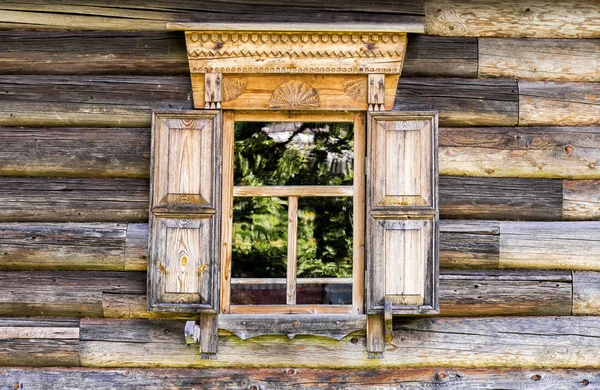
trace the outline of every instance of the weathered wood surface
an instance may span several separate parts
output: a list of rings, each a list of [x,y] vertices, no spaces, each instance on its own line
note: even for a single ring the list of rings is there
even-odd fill
[[[258,369],[109,369],[79,368],[3,368],[0,372],[4,377],[4,387],[14,386],[24,389],[73,390],[86,389],[107,390],[116,388],[125,389],[196,388],[210,390],[237,388],[269,390],[306,388],[315,389],[350,388],[350,389],[373,388],[384,390],[395,390],[399,388],[422,389],[440,388],[472,390],[485,388],[504,389],[522,388],[529,389],[551,389],[562,390],[588,386],[600,382],[600,370],[530,369],[450,369],[445,368],[344,370],[283,368],[279,369],[262,368]]]
[[[131,179],[110,179],[14,178],[2,177],[0,181],[0,202],[2,206],[0,213],[0,221],[37,221],[50,222],[54,221],[71,222],[91,221],[114,222],[144,222],[148,220],[149,186],[147,180]]]
[[[493,38],[479,38],[478,43],[479,77],[492,77],[513,78],[529,80],[566,81],[586,81],[593,82],[600,81],[600,39],[515,39]]]
[[[0,74],[9,74],[29,75],[35,74],[60,75],[94,74],[101,75],[117,74],[144,75],[190,75],[184,37],[182,32],[152,32],[70,31],[72,32],[7,30],[0,32]],[[401,77],[465,77],[476,78],[478,69],[477,38],[436,37],[415,34],[409,36],[409,42]]]
[[[168,23],[229,23],[233,20],[239,23],[271,23],[278,22],[335,24],[340,23],[353,23],[398,24],[403,23],[422,24],[424,17],[424,6],[423,1],[404,0],[391,2],[383,0],[378,0],[367,4],[357,0],[324,3],[316,0],[298,0],[284,6],[270,1],[258,0],[235,3],[220,0],[199,4],[178,0],[171,1],[167,4],[159,0],[146,1],[130,0],[118,6],[95,0],[89,1],[80,0],[67,4],[41,4],[35,1],[10,1],[4,1],[0,9],[0,28],[92,30],[143,31],[158,31],[165,30]]]
[[[0,318],[0,366],[79,366],[79,319],[40,319]],[[5,388],[9,383],[1,383]]]
[[[508,177],[594,179],[600,178],[600,127],[494,127],[490,128],[441,128],[439,134],[439,153],[440,175],[461,175],[487,177]]]
[[[117,178],[138,177],[149,177],[150,146],[150,130],[146,128],[40,128],[0,127],[0,175],[7,176],[113,177]]]
[[[440,126],[516,126],[518,122],[519,111],[517,82],[513,80],[481,80],[461,79],[401,78],[399,81],[394,108],[396,110],[412,111],[435,110],[440,112],[439,120]]]
[[[478,368],[504,367],[561,368],[600,368],[600,327],[597,317],[551,317],[442,318],[395,319],[393,341],[385,346],[384,359],[367,359],[363,335],[351,335],[338,342],[327,339],[309,339],[300,336],[290,340],[285,336],[262,337],[241,341],[234,336],[219,338],[217,360],[200,360],[197,348],[186,346],[183,334],[185,322],[134,320],[81,319],[80,359],[83,366],[94,367],[262,367],[295,367],[334,368],[437,367],[442,366]],[[165,333],[173,334],[165,342]]]
[[[576,181],[565,181],[563,193],[563,219],[568,220],[584,220],[591,219],[596,220],[600,219],[600,180],[580,180]]]
[[[0,101],[0,126],[11,126],[150,127],[150,111],[165,109],[192,109],[190,77],[180,76],[31,76],[8,75],[0,77],[0,86],[3,92]],[[440,126],[491,126],[540,125],[587,126],[597,124],[599,105],[597,97],[600,86],[596,83],[550,82],[518,81],[513,80],[495,79],[480,80],[449,78],[445,79],[423,78],[400,78],[394,108],[401,110],[440,110]]]
[[[494,177],[600,179],[600,147],[600,127],[491,127],[487,128],[440,128],[439,133],[439,168],[442,175]],[[150,131],[146,128],[36,128],[0,127],[0,176],[83,177],[147,178],[150,170],[149,165]]]
[[[545,220],[560,220],[562,216],[562,197],[563,185],[561,180],[508,178],[476,178],[449,176],[441,176],[439,182],[440,204],[440,217],[445,218],[490,219]]]
[[[489,36],[551,38],[589,38],[600,37],[600,8],[596,0],[580,1],[556,2],[552,0],[528,0],[524,1],[508,0],[426,0],[426,30],[429,35],[458,36]]]
[[[6,30],[0,32],[0,74],[43,75],[110,74],[153,75],[188,75],[189,71],[184,34],[177,32],[76,32]]]
[[[477,78],[478,74],[478,43],[476,38],[468,38],[438,37],[414,34],[409,34],[406,55],[401,77],[456,77]]]
[[[0,210],[0,222],[144,222],[148,220],[149,185],[146,179],[31,178],[9,177],[0,177],[0,201],[3,206]],[[563,180],[546,179],[498,178],[461,177],[455,176],[440,176],[439,182],[440,214],[442,218],[532,220],[561,220],[563,211]],[[589,207],[589,213],[586,218],[585,210],[578,209],[577,219],[592,219],[597,211]],[[595,185],[590,185],[589,191],[593,194],[596,190]],[[582,190],[578,196],[586,196],[586,191]]]
[[[216,369],[206,370],[184,369],[126,369],[52,368],[44,369],[4,368],[1,372],[6,375],[6,386],[20,386],[24,388],[44,388],[49,390],[69,388],[74,390],[92,388],[101,390],[114,388],[129,389],[179,388],[196,387],[209,390],[228,388],[285,389],[309,388],[314,389],[347,388],[359,388],[372,387],[383,390],[405,387],[413,389],[447,388],[458,389],[490,388],[569,389],[600,381],[600,371],[594,370],[458,369],[375,369],[365,370],[289,369]]]
[[[71,269],[94,270],[125,270],[127,261],[125,250],[128,226],[124,224],[77,224],[73,223],[55,224],[6,223],[0,225],[0,269]],[[147,240],[143,243],[147,248]]]
[[[0,77],[0,125],[13,126],[41,126],[146,127],[150,127],[151,111],[163,109],[192,109],[190,78],[185,76],[45,76],[30,76],[10,75]]]
[[[455,220],[441,220],[439,228],[439,241],[440,267],[444,268],[483,269],[494,269],[498,268],[499,262],[499,246],[500,234],[498,221],[477,221]]]
[[[600,83],[557,82],[518,81],[519,93],[519,126],[542,126],[551,125],[588,126],[600,124]]]
[[[146,313],[146,274],[142,272],[52,271],[9,271],[0,273],[0,316],[60,316],[83,317],[138,318],[181,318],[196,319],[198,314],[170,313]],[[440,279],[440,289],[441,315],[448,316],[534,315],[569,315],[571,311],[572,296],[571,273],[566,271],[466,271],[444,270]]]
[[[573,300],[572,315],[600,315],[600,274],[596,272],[581,272],[573,272]]]
[[[600,222],[509,222],[466,220],[441,220],[440,225],[440,264],[442,268],[459,269],[487,269],[510,268],[588,270],[600,270],[600,262],[597,258],[598,254],[590,250],[596,248]],[[0,228],[0,270],[68,270],[145,271],[147,266],[148,225],[144,224],[68,223],[1,223]],[[560,254],[548,248],[567,248]],[[532,245],[538,245],[538,253],[531,252]],[[518,239],[523,245],[507,245]],[[505,246],[500,250],[501,236]]]
[[[500,268],[536,268],[543,264],[551,264],[554,269],[597,269],[600,259],[600,231],[597,223],[582,221],[580,222],[550,222],[546,223],[532,222],[500,222]]]

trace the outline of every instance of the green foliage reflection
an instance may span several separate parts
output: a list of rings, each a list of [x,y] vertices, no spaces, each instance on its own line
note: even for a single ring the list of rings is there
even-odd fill
[[[275,185],[351,185],[353,181],[353,134],[352,123],[273,123],[244,122],[235,124],[235,164],[234,185],[256,186]],[[298,277],[350,277],[352,273],[352,197],[307,197],[299,199],[298,244]],[[240,198],[234,198],[233,255],[233,277],[285,277],[287,249],[287,199],[271,197]]]

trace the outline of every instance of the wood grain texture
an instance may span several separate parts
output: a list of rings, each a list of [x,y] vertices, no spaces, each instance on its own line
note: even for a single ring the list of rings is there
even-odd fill
[[[64,223],[1,223],[0,228],[0,262],[3,270],[29,270],[42,269],[65,270],[73,269],[90,270],[114,270],[145,271],[147,264],[147,252],[148,224],[127,224],[127,238],[121,238],[125,226],[99,223],[74,224]],[[440,267],[452,269],[496,269],[500,267],[500,224],[505,222],[474,220],[441,220],[440,225]],[[508,223],[514,226],[524,226],[519,230],[533,241],[540,225],[549,241],[553,241],[560,245],[565,242],[587,248],[590,244],[585,230],[580,230],[579,225],[568,222],[535,223],[523,222]],[[600,262],[584,261],[577,255],[552,258],[548,257],[541,261],[530,262],[525,246],[514,247],[511,256],[520,256],[524,262],[514,263],[516,268],[547,269],[559,268],[573,270],[600,270]],[[575,237],[565,238],[563,233],[574,229],[582,234]],[[600,228],[600,222],[586,222],[593,233]],[[120,249],[125,240],[125,250]],[[552,229],[542,227],[549,224]]]
[[[513,80],[480,80],[460,79],[400,78],[398,86],[394,109],[407,111],[434,110],[440,112],[439,120],[440,126],[513,126],[517,125],[519,113],[517,83]]]
[[[591,38],[600,37],[600,8],[595,0],[587,2],[572,1],[557,3],[551,0],[528,0],[524,1],[506,0],[462,0],[458,1],[448,0],[426,0],[426,30],[429,35],[460,36],[532,37],[539,38]]]
[[[36,74],[61,75],[93,74],[98,75],[189,75],[189,69],[184,34],[180,32],[71,31],[38,31],[6,30],[0,32],[0,74],[9,75],[13,74],[26,75]],[[477,39],[471,38],[440,37],[410,34],[402,73],[402,77],[477,77]]]
[[[600,382],[600,370],[564,369],[481,369],[427,368],[347,370],[282,368],[234,369],[155,369],[33,368],[5,368],[0,371],[4,375],[4,384],[30,389],[42,388],[50,390],[85,389],[109,390],[117,387],[121,389],[198,388],[209,390],[218,390],[228,388],[252,388],[268,390],[289,390],[301,388],[320,389],[343,388],[375,388],[383,390],[393,390],[404,387],[412,389],[422,390],[434,387],[467,390],[483,388],[570,389]]]
[[[450,176],[441,176],[439,182],[440,204],[440,217],[445,218],[487,219],[548,220],[560,220],[562,216],[562,180],[507,178],[474,178]]]
[[[352,334],[338,342],[320,338],[295,337],[292,341],[285,336],[262,337],[243,341],[233,337],[220,336],[217,360],[200,360],[196,348],[187,347],[183,335],[185,322],[136,320],[122,321],[103,319],[81,319],[81,364],[88,367],[217,367],[222,368],[245,367],[269,367],[357,368],[428,367],[451,366],[455,368],[529,367],[534,368],[598,368],[600,360],[600,332],[597,317],[557,317],[544,317],[445,318],[395,319],[393,341],[385,346],[384,359],[369,359],[365,351],[364,336]]]
[[[0,77],[0,88],[3,92],[0,96],[0,126],[40,126],[145,127],[150,127],[152,110],[169,109],[192,109],[192,103],[189,95],[191,88],[189,77],[167,76],[158,77],[148,76],[24,76],[9,75]]]
[[[600,124],[600,83],[554,82],[519,81],[519,126],[543,126],[547,125],[578,126],[590,126]]]
[[[89,221],[116,222],[144,222],[148,221],[149,186],[147,180],[131,179],[107,179],[17,178],[1,177],[0,182],[0,203],[4,204],[0,211],[0,221],[36,221],[50,222],[54,221],[73,222]]]
[[[596,269],[600,260],[600,232],[595,222],[583,222],[540,223],[536,222],[500,222],[500,268],[536,268],[541,264],[552,264],[553,268],[560,269],[569,269],[573,268],[581,270],[590,269]]]
[[[127,225],[123,224],[88,224],[66,223],[62,224],[8,223],[0,223],[0,269],[4,270],[13,269],[69,269],[95,270],[124,270],[128,269],[124,246],[126,241]]]
[[[492,127],[490,128],[441,128],[439,134],[440,175],[462,175],[484,177],[557,178],[582,179],[600,179],[600,160],[600,127]]]
[[[600,55],[600,39],[514,39],[492,38],[480,38],[478,42],[479,76],[485,78],[492,77],[513,78],[525,80],[572,81],[582,81],[593,82],[600,81],[600,65],[597,60]]]
[[[565,180],[563,188],[563,219],[568,220],[600,220],[600,180]]]
[[[439,37],[414,34],[409,34],[406,55],[401,77],[454,77],[477,78],[478,66],[478,43],[476,38]]]
[[[499,221],[494,221],[443,220],[440,222],[439,235],[440,267],[444,268],[481,269],[494,269],[498,268],[500,257],[499,244],[500,238]]]
[[[171,32],[119,32],[43,31],[4,30],[0,32],[0,74],[74,75],[79,74],[98,75],[119,74],[142,75],[188,75],[189,70],[183,33]]]
[[[50,176],[73,177],[112,177],[117,178],[148,177],[149,173],[150,130],[145,128],[39,128],[0,127],[0,176]]]
[[[0,312],[5,316],[49,316],[98,317],[103,315],[103,293],[109,293],[119,294],[123,293],[146,294],[146,280],[145,273],[124,272],[104,272],[90,271],[86,272],[64,271],[33,271],[31,272],[0,272],[0,284],[6,291],[0,297]]]
[[[551,178],[592,179],[600,178],[600,127],[558,127],[540,127],[440,128],[439,133],[439,161],[441,174],[462,176]],[[149,153],[150,135],[147,128],[38,128],[0,127],[0,172],[1,176],[94,177],[145,178],[149,176]],[[248,195],[260,189],[236,187],[236,196]],[[350,190],[343,195],[351,194]]]
[[[54,271],[1,271],[0,279],[0,316],[40,316],[139,319],[197,319],[199,313],[179,313],[147,312],[146,307],[146,273],[140,272]],[[570,271],[468,271],[444,270],[440,279],[440,313],[444,316],[548,315],[567,315],[571,314],[572,291]]]
[[[600,273],[596,272],[573,272],[573,304],[572,315],[596,315],[600,314]]]
[[[0,28],[92,30],[143,31],[164,31],[169,23],[191,23],[196,22],[229,23],[233,20],[239,23],[259,23],[288,22],[299,23],[303,22],[331,24],[342,23],[359,23],[396,24],[400,23],[423,24],[424,8],[423,1],[415,1],[405,0],[392,2],[380,0],[367,4],[357,0],[325,3],[314,0],[300,0],[284,6],[265,0],[257,0],[240,3],[233,3],[221,0],[200,4],[190,3],[183,0],[175,0],[166,5],[158,0],[149,1],[129,0],[116,7],[97,0],[90,1],[80,0],[67,4],[41,4],[35,1],[21,2],[12,0],[3,2],[1,9]]]
[[[0,365],[5,366],[79,366],[79,319],[46,319],[0,318]],[[2,383],[6,387],[9,383]]]

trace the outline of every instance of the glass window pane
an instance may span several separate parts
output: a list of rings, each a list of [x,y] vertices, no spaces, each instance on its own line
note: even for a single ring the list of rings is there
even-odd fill
[[[234,185],[241,186],[325,185],[351,185],[353,181],[353,123],[309,123],[287,122],[235,122]]]

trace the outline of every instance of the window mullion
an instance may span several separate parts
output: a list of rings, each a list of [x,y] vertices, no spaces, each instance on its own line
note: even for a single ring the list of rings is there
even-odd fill
[[[287,293],[286,304],[296,305],[296,288],[297,282],[296,278],[297,260],[297,241],[298,219],[298,197],[290,196],[288,199],[288,240],[287,263]]]

